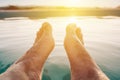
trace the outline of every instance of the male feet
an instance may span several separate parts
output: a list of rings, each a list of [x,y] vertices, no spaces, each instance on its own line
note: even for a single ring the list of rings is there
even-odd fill
[[[25,55],[11,66],[7,71],[0,76],[0,80],[41,80],[41,76],[40,76],[42,69],[44,63],[50,53],[54,47],[54,41],[52,35],[52,31],[51,27],[49,23],[44,23],[42,26],[42,27],[38,33],[37,32],[37,37],[34,44],[31,49],[29,49]],[[70,61],[71,67],[71,71],[72,77],[71,75],[72,80],[109,80],[104,74],[98,67],[89,55],[87,51],[85,49],[83,45],[83,38],[81,32],[79,28],[78,27],[77,29],[75,24],[69,24],[66,30],[66,35],[64,44],[68,57]]]
[[[64,42],[64,46],[68,56],[70,62],[71,70],[71,80],[109,80],[106,76],[100,69],[93,60],[88,53],[84,47],[83,37],[81,32],[80,28],[78,28],[77,29],[76,24],[69,24],[66,29],[66,36]]]

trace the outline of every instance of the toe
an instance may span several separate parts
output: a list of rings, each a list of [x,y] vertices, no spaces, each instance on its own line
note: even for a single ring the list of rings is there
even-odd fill
[[[43,34],[46,33],[50,33],[51,34],[52,33],[52,29],[51,25],[47,22],[44,22],[42,25],[42,26],[37,33],[37,35],[34,43],[38,42]]]
[[[66,29],[66,33],[72,35],[70,34],[74,34],[77,27],[76,28],[76,24],[72,23],[68,25]]]
[[[82,33],[80,28],[77,28],[76,30],[76,34],[78,38],[82,43],[83,44],[84,44],[83,37]]]
[[[52,31],[52,28],[50,24],[48,22],[44,22],[42,25],[44,32],[49,33],[53,32]]]
[[[37,33],[36,36],[35,42],[33,43],[36,43],[41,37],[43,33],[43,27],[41,27]]]

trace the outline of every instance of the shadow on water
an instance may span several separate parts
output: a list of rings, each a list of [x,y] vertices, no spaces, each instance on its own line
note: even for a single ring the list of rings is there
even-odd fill
[[[120,78],[120,76],[113,71],[109,69],[103,65],[99,65],[99,66],[106,75],[112,80],[119,80]]]
[[[1,61],[0,62],[0,74],[6,71],[13,63],[5,64]]]

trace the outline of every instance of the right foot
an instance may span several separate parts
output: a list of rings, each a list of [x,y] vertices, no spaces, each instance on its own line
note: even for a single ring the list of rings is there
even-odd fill
[[[71,79],[74,80],[108,80],[108,79],[102,72],[98,67],[96,64],[85,49],[83,43],[84,45],[82,34],[80,28],[77,28],[75,24],[69,24],[66,29],[66,36],[64,42],[64,46],[68,56],[70,62],[71,68]]]

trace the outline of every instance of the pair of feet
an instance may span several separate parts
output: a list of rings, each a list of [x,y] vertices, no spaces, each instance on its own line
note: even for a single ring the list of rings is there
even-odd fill
[[[0,80],[6,80],[8,80],[6,79],[5,79],[6,75],[7,74],[8,74],[7,77],[10,77],[11,79],[8,79],[9,80],[12,80],[13,77],[14,80],[41,80],[42,68],[46,60],[53,49],[55,43],[52,34],[52,28],[50,24],[46,22],[44,22],[40,30],[38,31],[37,36],[33,45],[26,53],[26,54],[17,61],[4,73],[3,74],[3,78],[0,77]],[[66,29],[66,35],[64,41],[64,46],[70,62],[71,70],[71,79],[74,80],[109,80],[106,76],[100,69],[92,59],[89,55],[85,48],[84,47],[84,43],[82,34],[80,28],[77,28],[75,24],[69,24]],[[10,76],[9,75],[12,75],[12,77]]]

